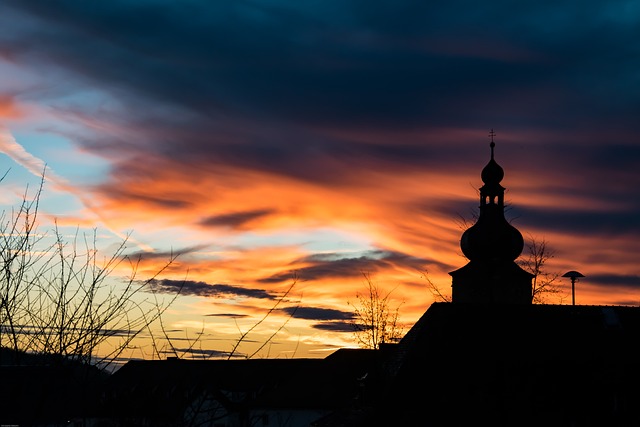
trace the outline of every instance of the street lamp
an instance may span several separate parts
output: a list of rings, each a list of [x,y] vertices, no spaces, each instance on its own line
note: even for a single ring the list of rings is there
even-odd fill
[[[575,305],[575,284],[576,278],[581,277],[585,277],[585,276],[578,272],[574,270],[570,270],[561,277],[568,277],[571,279],[572,291],[572,305]]]

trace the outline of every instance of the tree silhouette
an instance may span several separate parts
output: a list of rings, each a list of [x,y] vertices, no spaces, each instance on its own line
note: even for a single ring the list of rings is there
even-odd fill
[[[517,261],[520,266],[534,275],[532,283],[532,302],[535,304],[546,304],[551,296],[558,298],[560,303],[564,300],[564,296],[562,289],[557,285],[556,281],[559,276],[558,272],[551,272],[546,269],[546,262],[555,257],[555,251],[549,247],[548,243],[544,237],[539,240],[534,236],[529,234],[527,244],[528,256]]]
[[[35,195],[29,199],[27,186],[20,205],[9,213],[3,211],[0,215],[0,348],[9,350],[18,364],[24,355],[58,356],[47,360],[73,361],[106,369],[112,366],[137,337],[144,331],[151,331],[151,326],[175,300],[179,292],[169,297],[168,301],[159,299],[148,284],[175,260],[174,255],[153,277],[142,280],[136,277],[140,259],[125,256],[128,235],[110,256],[100,259],[96,247],[96,230],[90,235],[80,235],[78,231],[67,241],[56,224],[51,232],[43,232],[38,229],[38,209],[44,183],[44,174]],[[130,273],[125,279],[111,277],[123,263],[128,265]]]
[[[391,291],[383,295],[378,287],[373,281],[368,273],[363,272],[367,288],[365,293],[357,293],[356,297],[358,301],[357,305],[349,304],[353,306],[354,312],[352,323],[356,340],[361,347],[371,349],[379,349],[381,344],[397,342],[402,337],[402,326],[398,323],[399,305],[394,310],[390,305],[390,299]]]

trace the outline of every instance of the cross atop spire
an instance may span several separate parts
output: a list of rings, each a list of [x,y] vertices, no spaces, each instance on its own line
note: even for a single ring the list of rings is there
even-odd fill
[[[492,128],[489,133],[489,135],[491,139],[490,145],[491,149],[491,158],[493,161],[494,157],[494,149],[495,145],[494,138],[496,134]]]

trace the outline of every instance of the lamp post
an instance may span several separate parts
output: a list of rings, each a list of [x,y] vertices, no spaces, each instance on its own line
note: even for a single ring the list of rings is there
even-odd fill
[[[581,277],[586,277],[579,272],[574,270],[570,270],[561,277],[568,277],[571,279],[572,291],[572,305],[575,305],[575,284],[576,278]]]

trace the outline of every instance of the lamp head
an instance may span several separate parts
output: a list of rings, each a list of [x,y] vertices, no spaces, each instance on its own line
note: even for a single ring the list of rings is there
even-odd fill
[[[562,275],[562,277],[568,277],[574,280],[579,277],[585,277],[584,275],[577,271],[573,270],[571,270]]]

